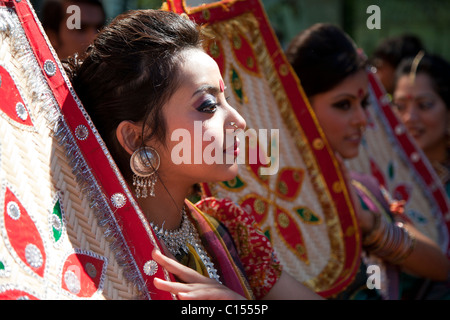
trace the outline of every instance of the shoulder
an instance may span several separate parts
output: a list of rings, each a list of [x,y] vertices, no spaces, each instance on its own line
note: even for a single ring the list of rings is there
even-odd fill
[[[221,199],[213,197],[209,197],[201,200],[194,205],[203,212],[221,221],[222,222],[230,219],[249,220],[253,220],[253,216],[247,212],[240,206],[229,198],[225,198]]]
[[[196,203],[196,207],[206,214],[216,219],[223,225],[224,225],[232,237],[240,259],[243,265],[251,287],[257,299],[264,297],[278,280],[282,271],[282,267],[269,240],[260,229],[254,217],[240,206],[229,199],[206,198]]]

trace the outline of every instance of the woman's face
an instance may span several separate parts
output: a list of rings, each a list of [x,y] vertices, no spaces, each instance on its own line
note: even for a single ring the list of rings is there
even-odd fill
[[[179,87],[163,108],[163,115],[168,129],[166,143],[166,147],[159,148],[161,159],[160,174],[171,177],[181,182],[192,183],[230,180],[236,176],[238,168],[235,159],[239,152],[238,144],[235,140],[233,133],[237,128],[244,129],[246,125],[245,121],[234,108],[227,103],[222,76],[216,63],[212,58],[202,51],[197,49],[191,49],[184,52],[179,75]]]
[[[368,79],[365,70],[362,70],[345,78],[342,82],[332,89],[326,92],[317,94],[309,98],[318,120],[333,151],[341,155],[345,159],[357,157],[364,130],[367,124],[367,117],[365,109],[368,101]]]
[[[418,73],[413,81],[408,75],[401,76],[398,80],[393,96],[393,100],[396,111],[402,121],[421,149],[426,153],[433,153],[435,148],[447,148],[446,136],[449,117],[445,103],[433,89],[430,77],[426,74],[422,73]]]

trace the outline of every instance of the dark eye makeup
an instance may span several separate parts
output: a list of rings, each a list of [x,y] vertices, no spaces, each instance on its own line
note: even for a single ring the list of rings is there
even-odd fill
[[[340,100],[332,104],[333,107],[343,110],[347,110],[349,109],[351,105],[351,101],[348,99],[342,99],[344,100]]]
[[[208,95],[208,96],[197,108],[196,107],[197,111],[207,113],[214,113],[216,110],[218,105],[219,105],[216,98],[214,96]]]

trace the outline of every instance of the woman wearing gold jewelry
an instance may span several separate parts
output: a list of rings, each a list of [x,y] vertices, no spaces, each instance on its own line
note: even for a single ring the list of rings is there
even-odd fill
[[[446,189],[447,194],[450,198],[450,82],[449,76],[450,70],[450,63],[438,56],[420,52],[416,57],[406,59],[399,65],[395,81],[393,100],[394,108],[407,129],[430,161]]]
[[[157,10],[130,11],[119,16],[100,32],[82,63],[72,60],[68,69],[74,88],[130,187],[134,190],[138,203],[161,242],[165,245],[168,258],[159,251],[153,252],[153,259],[183,282],[172,282],[155,278],[155,285],[158,289],[171,292],[181,299],[234,299],[243,298],[298,299],[302,298],[315,299],[320,297],[296,281],[283,271],[267,239],[255,227],[254,220],[239,207],[227,200],[205,199],[201,207],[227,221],[221,221],[201,211],[186,199],[194,183],[230,180],[237,175],[238,166],[235,160],[239,153],[239,142],[235,140],[234,131],[246,128],[245,120],[227,103],[223,80],[217,64],[202,50],[200,33],[194,23],[176,14]],[[231,161],[206,161],[204,154],[214,154],[214,159],[224,158]],[[235,228],[225,228],[223,223],[232,224]],[[244,234],[226,230],[246,230]]]
[[[301,81],[302,85],[327,139],[339,160],[357,158],[364,130],[367,125],[367,115],[365,110],[368,104],[368,81],[365,58],[358,52],[352,40],[338,27],[328,24],[317,24],[299,34],[291,43],[287,50],[287,57]],[[417,297],[417,288],[405,288],[406,282],[400,282],[400,289],[395,284],[399,279],[394,269],[398,268],[404,272],[418,277],[438,281],[446,280],[450,270],[450,263],[437,245],[417,230],[402,211],[402,203],[388,201],[385,197],[386,193],[372,176],[364,175],[354,172],[346,173],[346,167],[341,166],[352,186],[354,202],[357,209],[365,254],[373,260],[382,261],[387,267],[389,276],[387,280],[391,289],[383,298],[397,299]],[[364,256],[360,274],[355,279],[354,283],[341,293],[338,298],[349,299],[376,299],[382,296],[375,290],[369,290],[366,284],[367,276],[363,261],[370,261]],[[408,289],[413,289],[414,296],[407,295]]]

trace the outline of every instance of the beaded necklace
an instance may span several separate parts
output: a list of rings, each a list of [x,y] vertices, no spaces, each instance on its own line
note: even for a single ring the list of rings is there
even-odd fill
[[[185,253],[190,253],[187,244],[190,244],[195,250],[205,266],[210,278],[214,279],[220,283],[219,277],[212,261],[201,243],[201,241],[197,231],[188,217],[184,206],[183,205],[182,214],[182,220],[180,228],[173,230],[164,230],[163,225],[161,228],[157,226],[152,222],[150,224],[159,240],[163,241],[170,253],[175,256]]]

